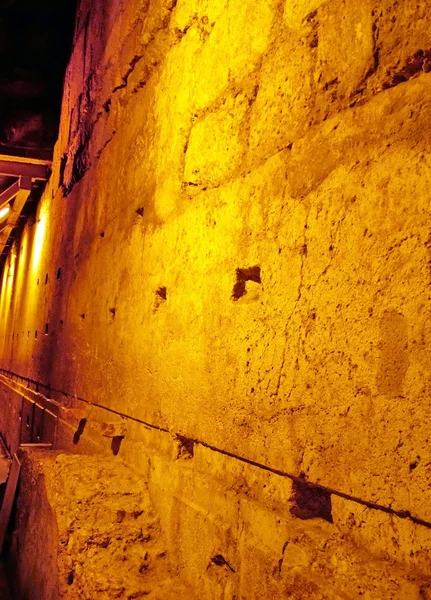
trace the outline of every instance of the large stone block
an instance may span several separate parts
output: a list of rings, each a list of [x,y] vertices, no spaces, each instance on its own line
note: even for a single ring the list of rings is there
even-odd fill
[[[151,506],[146,483],[123,464],[101,456],[72,456],[28,451],[22,454],[22,483],[18,500],[17,527],[14,533],[13,559],[18,566],[20,575],[17,584],[19,592],[30,599],[83,599],[134,598],[151,594],[160,600],[194,596],[181,583],[172,579],[167,551],[157,518]]]
[[[243,146],[244,120],[248,107],[247,98],[240,94],[233,98],[228,98],[220,109],[203,117],[195,123],[192,129],[187,149],[184,173],[184,182],[189,185],[197,185],[213,187],[234,175],[243,158]]]

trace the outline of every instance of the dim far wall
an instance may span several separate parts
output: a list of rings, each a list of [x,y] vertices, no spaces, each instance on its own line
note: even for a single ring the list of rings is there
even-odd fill
[[[354,581],[364,581],[366,598],[425,598],[430,572],[421,557],[429,545],[430,504],[427,492],[429,486],[430,276],[429,192],[431,180],[429,145],[431,30],[425,2],[346,2],[182,0],[171,2],[149,0],[120,3],[80,3],[73,55],[66,76],[61,128],[51,177],[33,223],[29,223],[4,267],[1,300],[2,369],[39,382],[64,402],[66,415],[88,416],[88,422],[123,416],[130,425],[119,455],[147,473],[184,576],[192,578],[211,558],[195,544],[203,522],[210,540],[224,514],[230,525],[220,544],[236,551],[235,583],[211,585],[208,573],[202,575],[204,597],[267,597],[284,593],[293,598],[360,597],[356,583],[346,583],[324,595],[324,577],[346,577],[351,554],[360,565],[369,558],[364,548],[373,541],[374,559],[401,568],[400,579],[355,570]],[[311,572],[316,558],[289,557],[299,585],[265,566],[269,555],[278,566],[287,534],[267,534],[279,521],[270,496],[286,483],[276,483],[256,505],[235,484],[245,460],[317,484],[332,494],[333,524],[317,518],[300,524],[290,517],[286,526],[295,542],[313,549],[348,538],[340,556],[330,550],[330,575]],[[179,435],[206,449],[205,460],[197,452],[185,465],[144,431],[143,421],[155,428],[154,437]],[[264,591],[254,592],[248,572],[263,573]],[[226,453],[230,456],[233,481],[218,463]],[[235,573],[224,564],[227,581]]]

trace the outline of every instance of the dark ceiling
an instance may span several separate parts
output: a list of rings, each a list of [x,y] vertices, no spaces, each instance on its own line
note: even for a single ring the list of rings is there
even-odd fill
[[[57,137],[64,73],[70,55],[77,0],[0,0],[0,154],[11,154],[49,158]]]

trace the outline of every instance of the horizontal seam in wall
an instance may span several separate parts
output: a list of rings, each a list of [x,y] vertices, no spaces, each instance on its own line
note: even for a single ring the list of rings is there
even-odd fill
[[[258,462],[248,458],[217,447],[203,441],[185,436],[181,434],[192,442],[208,449],[214,452],[231,458],[273,474],[289,479],[295,482],[306,483],[311,486],[324,491],[332,495],[366,507],[372,510],[380,511],[397,517],[403,519],[408,519],[414,523],[431,529],[431,523],[413,515],[408,511],[392,509],[391,507],[371,502],[325,486],[321,484],[317,484],[303,478],[270,466]],[[121,417],[138,423],[151,429],[166,433],[172,436],[179,435],[165,428],[152,424],[133,416],[125,414],[110,408],[72,394],[51,387],[16,373],[0,368],[0,372],[9,377],[17,378],[37,387],[41,387],[52,392],[62,395],[67,398],[73,399],[101,409]]]

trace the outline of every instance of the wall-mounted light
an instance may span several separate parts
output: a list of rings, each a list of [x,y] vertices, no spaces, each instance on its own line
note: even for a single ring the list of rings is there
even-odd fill
[[[0,221],[5,217],[7,216],[10,211],[10,206],[8,203],[7,205],[1,208],[0,211]]]

